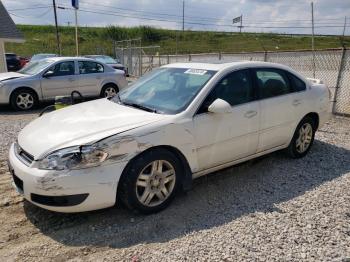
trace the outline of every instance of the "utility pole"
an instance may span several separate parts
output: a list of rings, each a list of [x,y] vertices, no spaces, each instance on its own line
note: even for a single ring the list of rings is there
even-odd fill
[[[182,12],[183,10],[182,14],[183,12],[182,17],[182,30],[184,33],[185,25],[185,17],[184,19],[185,15],[185,1],[183,0],[183,8]]]
[[[344,25],[343,32],[342,36],[343,34],[343,39],[345,36],[347,22],[347,18],[345,15]]]
[[[312,1],[311,4],[311,8],[312,24],[312,49],[313,65],[313,76],[315,79],[315,55],[314,38],[314,5]]]
[[[78,10],[79,9],[75,8],[75,33],[76,49],[76,56],[79,56],[79,50],[78,35],[78,13],[77,15]]]
[[[240,34],[242,31],[243,23],[242,19],[242,15],[241,13],[240,22]]]
[[[58,26],[57,17],[56,5],[56,1],[54,0],[53,1],[54,17],[55,21],[56,35],[57,46],[57,50],[60,56],[62,52],[61,51],[60,39],[59,34]]]

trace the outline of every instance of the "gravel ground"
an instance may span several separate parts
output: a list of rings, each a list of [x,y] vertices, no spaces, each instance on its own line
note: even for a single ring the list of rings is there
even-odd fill
[[[192,191],[178,196],[169,208],[160,213],[147,216],[138,216],[120,207],[79,214],[60,214],[41,209],[23,200],[10,186],[11,179],[6,166],[7,151],[11,141],[15,139],[17,133],[27,122],[36,117],[36,114],[16,114],[2,111],[0,115],[0,222],[0,256],[2,261],[68,261],[217,261],[238,261],[245,260],[268,261],[350,261],[350,119],[342,118],[334,118],[318,132],[313,148],[304,159],[292,160],[278,152],[196,180]]]

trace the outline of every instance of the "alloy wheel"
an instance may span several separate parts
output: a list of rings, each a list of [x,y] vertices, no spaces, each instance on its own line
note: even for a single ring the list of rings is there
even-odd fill
[[[116,95],[117,93],[115,88],[113,87],[107,87],[104,92],[104,97],[112,97]]]
[[[298,153],[304,153],[309,147],[311,143],[312,139],[313,132],[313,128],[311,124],[309,123],[304,123],[299,130],[299,135],[296,141],[296,149]]]
[[[136,183],[136,192],[137,198],[141,204],[145,206],[152,207],[157,206],[161,204],[170,196],[173,191],[175,186],[176,176],[174,167],[166,160],[155,160],[149,164],[142,170],[138,176]]]
[[[32,108],[34,104],[34,97],[29,93],[21,93],[17,96],[16,101],[16,105],[20,108],[25,110],[28,109]]]

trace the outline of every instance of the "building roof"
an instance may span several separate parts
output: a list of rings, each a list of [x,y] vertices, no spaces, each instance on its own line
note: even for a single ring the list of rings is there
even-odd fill
[[[24,41],[24,38],[22,34],[17,28],[14,22],[8,13],[3,4],[0,0],[0,39],[4,39],[7,41],[11,41],[20,42]]]

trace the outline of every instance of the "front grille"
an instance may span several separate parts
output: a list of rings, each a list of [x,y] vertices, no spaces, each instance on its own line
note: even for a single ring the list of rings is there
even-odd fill
[[[29,165],[34,161],[34,157],[30,154],[24,150],[16,143],[15,144],[15,152],[18,158],[23,162],[28,165]]]
[[[23,181],[20,179],[14,174],[11,176],[13,176],[13,180],[17,188],[19,188],[22,192],[23,190]]]

